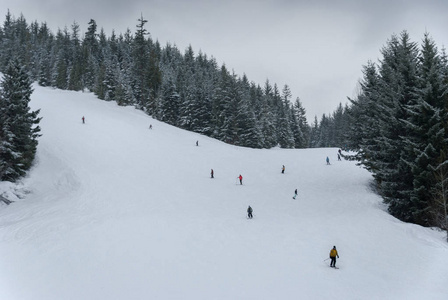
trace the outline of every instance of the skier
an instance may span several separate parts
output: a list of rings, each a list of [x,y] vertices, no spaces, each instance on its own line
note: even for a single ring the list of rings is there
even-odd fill
[[[152,129],[152,124],[150,124],[149,127],[149,129]]]
[[[339,153],[338,156],[338,161],[341,161],[341,157]]]
[[[250,219],[254,218],[253,217],[252,213],[253,211],[253,210],[250,205],[247,210],[249,220]]]
[[[198,141],[196,141],[196,146],[198,146]]]
[[[341,150],[340,148],[338,151],[340,155],[342,155]]]
[[[237,177],[239,179],[240,183],[241,186],[242,184],[242,180],[243,178],[241,174]]]
[[[326,160],[327,165],[330,165],[329,157],[327,155]]]
[[[293,199],[296,199],[298,193],[296,188],[295,190],[295,193],[293,197]]]
[[[330,256],[329,254],[331,260],[330,267],[332,267],[336,268],[335,263],[336,265],[336,257],[339,258],[338,251],[337,253],[336,246],[334,246],[332,250],[331,248],[330,254]]]
[[[285,170],[285,166],[283,164],[282,169],[282,174],[284,174]]]
[[[214,178],[214,172],[212,168],[211,171],[211,178]]]
[[[83,125],[85,122],[85,117],[83,115],[82,119]]]

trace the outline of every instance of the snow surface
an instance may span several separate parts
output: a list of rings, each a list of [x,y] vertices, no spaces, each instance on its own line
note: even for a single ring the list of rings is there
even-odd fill
[[[41,108],[42,130],[35,166],[19,186],[2,183],[0,193],[16,203],[0,206],[0,299],[330,299],[448,299],[448,248],[444,232],[401,222],[386,213],[380,198],[370,190],[371,175],[353,162],[337,161],[337,149],[257,150],[233,146],[161,123],[131,107],[119,107],[114,103],[97,100],[92,93],[60,91],[35,85],[31,103],[32,110]],[[338,271],[329,267],[328,253],[335,244],[339,252]],[[249,204],[254,208],[254,219],[248,220],[245,213]],[[243,176],[243,186],[236,181],[239,174]],[[291,199],[297,187],[299,193],[296,200]],[[327,167],[325,159],[328,155],[332,164]],[[282,165],[286,166],[286,174],[281,174]],[[212,167],[216,178],[209,178]],[[86,124],[81,123],[82,116],[86,117]]]

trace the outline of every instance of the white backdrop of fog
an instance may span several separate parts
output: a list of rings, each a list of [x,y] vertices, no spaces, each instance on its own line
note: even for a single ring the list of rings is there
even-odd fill
[[[400,0],[380,1],[350,0],[341,1],[325,0],[312,1],[292,0],[262,1],[192,0],[187,1],[139,0],[82,0],[74,1],[58,0],[0,0],[0,11],[2,24],[8,10],[16,18],[22,14],[28,22],[46,22],[53,32],[66,26],[70,30],[75,21],[79,25],[83,35],[91,18],[109,37],[114,29],[117,34],[125,32],[128,28],[134,33],[141,14],[148,21],[145,28],[149,31],[153,40],[158,40],[163,47],[168,42],[176,45],[182,53],[190,44],[196,53],[200,51],[215,58],[219,65],[225,63],[228,69],[241,76],[245,74],[252,81],[263,86],[267,79],[281,90],[285,84],[289,85],[294,99],[299,97],[307,111],[308,122],[312,122],[315,116],[332,113],[339,103],[345,104],[348,97],[356,97],[357,84],[362,75],[362,67],[368,60],[377,61],[380,57],[380,51],[392,34],[398,34],[404,30],[408,31],[413,41],[420,43],[425,32],[429,32],[440,49],[448,44],[448,0]]]

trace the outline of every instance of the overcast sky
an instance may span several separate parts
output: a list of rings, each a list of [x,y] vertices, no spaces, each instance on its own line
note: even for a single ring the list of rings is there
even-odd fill
[[[0,0],[1,25],[8,9],[16,19],[21,13],[29,23],[33,21],[46,22],[53,32],[66,26],[70,29],[74,22],[79,23],[83,35],[91,18],[110,36],[113,28],[117,34],[125,32],[128,28],[134,33],[141,14],[147,20],[146,27],[153,40],[158,40],[163,47],[167,42],[176,45],[183,52],[190,43],[196,53],[200,51],[215,58],[219,65],[225,63],[228,69],[240,76],[244,74],[252,81],[263,86],[267,78],[281,90],[285,84],[289,85],[294,99],[299,96],[307,112],[308,122],[312,122],[316,114],[320,118],[325,113],[332,113],[340,102],[346,104],[347,98],[356,96],[357,83],[362,76],[362,68],[369,60],[376,61],[380,58],[380,51],[392,34],[407,30],[412,40],[420,43],[425,32],[429,32],[439,47],[448,47],[448,0],[345,0],[341,1],[333,0],[304,1],[298,0],[257,1],[253,0],[230,1],[224,0],[177,0],[173,1],[149,0]]]

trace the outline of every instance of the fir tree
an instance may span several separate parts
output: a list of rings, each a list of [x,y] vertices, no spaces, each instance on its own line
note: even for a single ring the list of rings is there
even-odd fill
[[[0,85],[0,114],[1,118],[0,147],[0,180],[6,180],[13,181],[24,175],[27,170],[31,167],[36,151],[40,128],[37,125],[41,119],[37,117],[39,110],[31,112],[28,106],[32,92],[31,81],[23,66],[20,64],[18,58],[11,61],[5,72],[3,80]]]
[[[443,75],[443,65],[434,42],[430,39],[428,33],[425,36],[419,58],[417,93],[418,96],[414,102],[407,106],[409,117],[407,124],[410,133],[405,140],[405,145],[410,158],[407,162],[411,169],[413,176],[413,190],[410,199],[412,206],[412,217],[415,222],[427,226],[431,224],[431,210],[429,207],[432,201],[431,196],[428,192],[435,181],[434,175],[440,160],[440,156],[448,147],[448,136],[446,132],[444,123],[448,116],[445,110],[448,91],[448,86]]]
[[[239,142],[239,146],[240,145],[253,148],[260,148],[259,141],[261,133],[257,125],[257,121],[253,106],[251,104],[250,90],[251,88],[248,80],[245,74],[242,79],[238,81],[239,88],[240,94],[239,99],[242,99],[238,105],[238,110],[236,118],[237,126],[237,133]]]
[[[430,203],[432,218],[432,224],[433,224],[447,231],[447,243],[448,241],[448,156],[446,151],[441,151],[439,156],[439,160],[436,167],[432,168],[434,181],[430,191],[432,198]]]
[[[98,60],[99,46],[97,30],[97,25],[95,20],[91,19],[88,24],[88,29],[84,36],[82,44],[82,61],[81,65],[82,73],[82,80],[84,87],[92,91],[94,90],[94,86],[96,81],[96,75],[98,68]]]
[[[67,88],[70,90],[78,91],[82,89],[82,67],[81,46],[79,32],[79,26],[75,21],[72,27],[71,48],[72,58],[70,59],[72,63],[71,65],[69,79]]]
[[[417,82],[417,45],[411,41],[407,32],[403,32],[399,37],[393,36],[387,46],[382,50],[384,58],[380,69],[383,104],[387,111],[385,120],[382,122],[383,134],[382,138],[378,140],[380,150],[376,178],[380,180],[381,188],[385,201],[389,206],[389,211],[394,215],[405,221],[414,221],[411,211],[410,195],[413,189],[413,178],[411,168],[408,163],[412,158],[412,154],[404,148],[403,137],[409,136],[409,129],[405,123],[409,116],[406,106],[414,102],[416,97],[415,90]]]
[[[306,110],[303,106],[301,102],[299,96],[294,103],[292,111],[294,115],[293,117],[295,121],[294,136],[295,148],[307,148],[309,144],[310,134],[310,128],[307,121],[306,116]]]
[[[156,111],[155,109],[154,115],[157,119],[172,125],[176,125],[177,120],[178,116],[179,106],[179,102],[180,96],[177,90],[177,88],[173,78],[167,78],[167,80],[162,84],[161,91],[160,95],[157,100]]]
[[[144,109],[148,105],[149,97],[149,87],[148,83],[149,73],[148,74],[149,66],[149,46],[146,37],[149,33],[147,31],[144,27],[147,22],[142,15],[138,20],[137,29],[132,44],[132,56],[134,64],[133,69],[133,74],[134,84],[133,88],[135,97],[137,101],[137,108]]]
[[[314,148],[320,147],[320,143],[319,139],[320,135],[320,131],[319,122],[317,116],[315,116],[313,124],[310,130],[310,142],[309,147]]]

